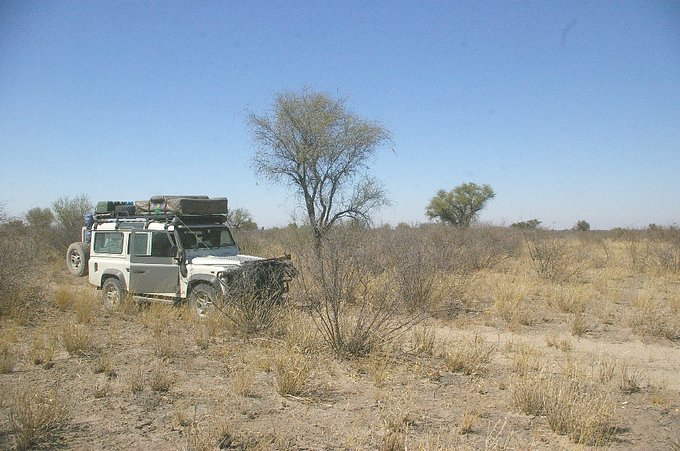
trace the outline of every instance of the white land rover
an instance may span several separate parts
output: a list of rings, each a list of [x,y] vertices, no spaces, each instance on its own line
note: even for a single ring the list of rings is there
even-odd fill
[[[289,256],[268,259],[241,254],[226,222],[227,199],[210,199],[206,196],[155,196],[150,201],[126,202],[99,202],[93,215],[88,215],[82,235],[82,242],[74,243],[67,250],[66,262],[71,273],[78,276],[89,275],[89,282],[102,290],[104,303],[110,306],[117,304],[128,293],[136,297],[177,302],[186,301],[202,316],[237,290],[248,290],[250,295],[278,300],[288,289],[288,282],[296,275]]]

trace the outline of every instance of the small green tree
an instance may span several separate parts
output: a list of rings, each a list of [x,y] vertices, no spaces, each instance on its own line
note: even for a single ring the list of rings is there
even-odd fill
[[[511,224],[510,227],[517,228],[524,230],[531,230],[539,228],[539,226],[543,222],[537,219],[531,219],[531,220],[514,223]]]
[[[254,222],[251,213],[247,210],[243,208],[237,208],[229,211],[227,215],[227,222],[232,229],[239,231],[256,230],[258,227],[256,222]]]
[[[585,232],[590,230],[590,225],[587,221],[583,220],[579,220],[574,226],[573,229],[577,231]]]
[[[490,185],[486,184],[481,186],[474,183],[465,183],[455,187],[452,191],[439,190],[435,196],[431,199],[429,204],[426,209],[426,215],[431,219],[438,219],[445,223],[461,227],[469,227],[477,218],[479,213],[485,206],[487,202],[496,195]]]

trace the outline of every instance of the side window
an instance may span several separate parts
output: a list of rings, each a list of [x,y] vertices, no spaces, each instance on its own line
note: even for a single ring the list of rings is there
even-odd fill
[[[133,255],[138,256],[150,256],[149,235],[151,234],[147,232],[136,232],[134,236],[133,247]]]
[[[123,233],[119,232],[95,232],[94,241],[94,252],[98,253],[121,254],[123,249]]]
[[[166,232],[136,232],[133,244],[133,251],[135,256],[148,257],[171,257],[171,249],[173,245]]]
[[[152,238],[151,255],[157,257],[172,257],[171,251],[172,243],[169,238],[167,233],[163,232],[152,232]]]

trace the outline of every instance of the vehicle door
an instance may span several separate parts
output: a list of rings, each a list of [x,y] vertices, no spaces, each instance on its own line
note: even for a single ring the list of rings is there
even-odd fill
[[[173,255],[176,250],[173,240],[172,235],[165,231],[133,230],[130,239],[130,292],[140,294],[150,294],[172,296],[176,296],[178,292],[179,278],[179,267]]]

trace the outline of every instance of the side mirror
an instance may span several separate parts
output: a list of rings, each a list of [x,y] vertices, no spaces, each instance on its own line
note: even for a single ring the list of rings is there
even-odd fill
[[[168,255],[174,258],[177,258],[178,254],[178,248],[176,245],[172,245],[170,249],[170,255]]]

